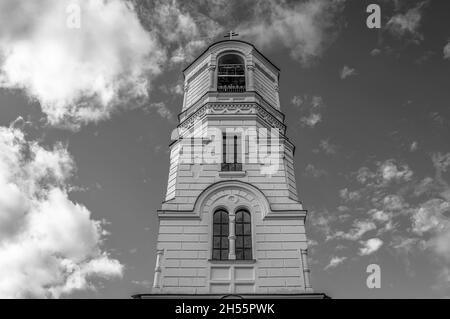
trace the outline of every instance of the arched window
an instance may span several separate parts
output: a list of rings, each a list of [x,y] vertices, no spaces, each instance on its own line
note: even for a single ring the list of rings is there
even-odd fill
[[[218,71],[217,92],[245,92],[245,64],[243,58],[238,55],[234,54],[226,54],[219,58],[218,65]]]
[[[252,249],[251,226],[251,217],[249,212],[245,210],[240,210],[236,213],[235,220],[235,231],[236,237],[235,248],[236,260],[252,260]]]
[[[229,250],[229,241],[228,237],[229,233],[229,220],[228,213],[224,210],[217,210],[213,216],[213,239],[212,260],[228,260]]]

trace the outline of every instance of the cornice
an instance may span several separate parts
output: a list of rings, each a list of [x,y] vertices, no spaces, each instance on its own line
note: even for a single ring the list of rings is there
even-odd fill
[[[208,102],[206,103],[184,119],[178,126],[182,131],[189,130],[194,124],[202,119],[207,115],[239,115],[243,114],[250,115],[256,115],[266,122],[272,127],[279,129],[282,133],[284,135],[286,131],[286,125],[279,120],[256,102]]]

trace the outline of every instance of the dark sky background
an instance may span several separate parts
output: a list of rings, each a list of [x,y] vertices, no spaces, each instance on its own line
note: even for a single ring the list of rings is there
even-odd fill
[[[173,12],[192,17],[199,30],[170,41],[171,32],[149,18],[158,3],[148,2],[137,7],[141,23],[149,34],[159,28],[158,38],[167,55],[159,74],[152,76],[150,94],[143,102],[119,104],[110,115],[97,121],[79,121],[80,127],[71,130],[63,123],[49,123],[40,98],[30,87],[4,84],[0,92],[0,125],[6,128],[12,124],[26,134],[26,141],[35,141],[49,150],[59,141],[68,149],[77,169],[70,179],[68,195],[71,201],[87,207],[93,220],[107,220],[103,227],[108,233],[99,247],[124,266],[121,278],[88,277],[95,289],[72,290],[61,297],[104,298],[128,298],[131,294],[148,292],[153,279],[157,228],[156,212],[163,199],[167,182],[170,133],[176,125],[176,115],[181,111],[182,99],[178,85],[183,82],[181,70],[209,44],[221,39],[226,30],[233,28],[242,35],[238,38],[253,43],[281,69],[280,88],[281,109],[286,115],[288,136],[296,146],[295,165],[299,196],[309,212],[307,233],[309,240],[313,287],[318,292],[324,292],[335,298],[440,298],[450,296],[450,189],[449,185],[450,149],[450,49],[444,50],[450,39],[450,4],[446,1],[331,1],[336,8],[310,21],[301,14],[308,9],[297,2],[272,2],[282,8],[294,8],[284,21],[281,12],[260,4],[257,10],[244,0],[242,4],[217,1],[208,5],[201,1],[185,4],[171,3]],[[318,24],[325,24],[310,36],[324,40],[305,58],[303,45],[312,39],[297,36],[308,23],[316,29]],[[381,7],[382,29],[366,28],[366,5],[377,2]],[[368,264],[378,264],[381,269],[381,289],[368,289],[366,285]],[[279,46],[275,40],[273,27],[285,32],[287,39]],[[246,17],[244,10],[264,12],[259,22]],[[176,63],[173,57],[180,46],[185,49],[185,56]],[[200,28],[216,23],[217,32],[208,34]],[[7,37],[2,36],[0,52],[6,52]],[[216,12],[221,5],[226,8],[227,18]],[[270,26],[270,19],[281,19],[282,25]]]

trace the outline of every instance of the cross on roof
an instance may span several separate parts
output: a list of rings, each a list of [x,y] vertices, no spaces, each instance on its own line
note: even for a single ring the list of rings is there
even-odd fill
[[[232,40],[233,36],[237,36],[240,34],[238,34],[233,31],[229,31],[224,37],[229,37],[229,40]]]

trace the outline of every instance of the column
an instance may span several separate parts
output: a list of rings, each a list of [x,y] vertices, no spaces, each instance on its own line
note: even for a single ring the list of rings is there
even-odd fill
[[[247,66],[247,76],[248,81],[247,90],[249,91],[253,91],[255,90],[254,85],[254,69],[255,69],[254,65],[250,64],[248,65]]]
[[[187,102],[187,97],[189,86],[189,84],[187,83],[185,83],[184,88],[183,104],[183,111],[186,107],[187,109],[186,100]]]
[[[235,248],[235,238],[236,240],[235,231],[235,215],[236,214],[232,213],[230,214],[229,215],[229,238],[228,236],[229,242],[229,258],[230,260],[234,260],[236,259]]]
[[[275,97],[278,109],[280,107],[279,102],[279,86],[278,82],[274,85]]]
[[[301,257],[303,268],[304,279],[305,285],[305,290],[309,292],[312,292],[312,287],[310,281],[310,271],[308,262],[307,249],[301,249]]]
[[[209,76],[209,91],[215,91],[215,72],[216,66],[211,64],[208,66]]]
[[[156,261],[155,272],[154,277],[153,288],[160,288],[160,284],[161,266],[161,256],[163,255],[164,251],[163,249],[158,249],[157,252]]]

